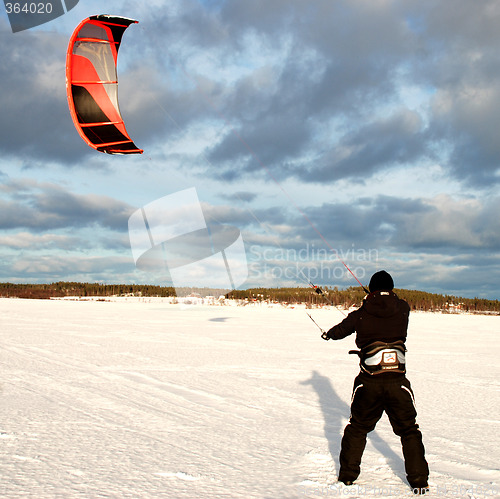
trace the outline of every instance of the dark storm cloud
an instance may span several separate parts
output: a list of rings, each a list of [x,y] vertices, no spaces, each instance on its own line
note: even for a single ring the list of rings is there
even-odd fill
[[[234,115],[240,115],[241,125],[237,132],[253,151],[251,156],[231,133],[211,150],[211,160],[237,164],[241,173],[253,170],[259,162],[272,167],[277,176],[296,175],[309,182],[325,178],[325,167],[317,171],[308,164],[310,157],[318,154],[318,149],[333,149],[334,137],[328,145],[316,142],[315,137],[318,130],[327,128],[332,120],[342,120],[350,142],[360,138],[363,128],[369,128],[373,119],[373,112],[380,104],[395,101],[396,73],[408,52],[412,39],[401,20],[390,9],[350,3],[317,2],[307,5],[302,2],[278,2],[270,4],[263,2],[227,2],[223,7],[221,17],[237,39],[244,40],[244,33],[255,29],[273,50],[283,53],[282,67],[275,67],[275,84],[257,86],[249,83],[250,76],[235,84],[235,100],[231,108]],[[374,150],[381,145],[381,140],[375,145],[366,144],[370,139],[364,138],[367,158],[353,158],[357,164],[356,174],[372,171],[382,160],[389,159],[389,164],[402,161],[401,146],[393,153],[389,138],[384,136],[381,155]],[[253,100],[254,115],[251,120],[243,118],[245,110]],[[338,176],[352,175],[340,166]],[[297,168],[291,167],[291,161],[299,159]],[[356,148],[363,148],[363,144],[355,143]],[[378,163],[369,163],[374,158]]]
[[[296,174],[302,180],[313,179],[317,181],[328,181],[354,177],[360,180],[366,179],[373,174],[391,167],[416,163],[434,154],[427,149],[425,140],[426,136],[422,122],[418,114],[404,109],[397,115],[375,121],[346,134],[332,147],[308,165],[304,165],[303,169]]]
[[[499,179],[498,171],[500,164],[500,135],[496,125],[500,108],[500,94],[497,83],[500,76],[500,57],[497,48],[500,42],[498,26],[500,19],[500,3],[493,1],[486,1],[476,5],[466,1],[454,2],[454,9],[448,9],[446,3],[425,3],[421,13],[425,18],[426,52],[420,61],[415,62],[415,77],[424,83],[434,87],[435,93],[432,103],[432,118],[429,124],[429,136],[436,141],[441,141],[449,148],[448,165],[453,175],[477,186],[486,186],[492,182],[497,183]]]
[[[292,158],[300,153],[306,136],[310,135],[310,130],[302,123],[292,120],[286,128],[279,119],[271,115],[257,123],[245,127],[239,132],[234,130],[230,132],[223,141],[207,155],[211,164],[226,165],[226,176],[230,177],[235,175],[248,174],[256,170],[260,170],[267,165],[271,165],[278,161],[284,161]],[[234,171],[234,159],[239,165],[239,171]]]

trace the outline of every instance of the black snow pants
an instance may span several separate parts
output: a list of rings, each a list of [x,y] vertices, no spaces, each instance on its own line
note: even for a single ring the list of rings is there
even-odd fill
[[[373,430],[385,410],[395,434],[401,438],[406,473],[409,484],[413,487],[421,487],[427,484],[429,471],[422,439],[422,435],[416,422],[416,412],[413,394],[409,380],[404,375],[382,374],[373,376],[361,373],[355,378],[351,404],[351,414],[349,422],[345,429],[341,444],[339,480],[343,482],[347,480],[353,481],[359,476],[361,459],[366,443],[366,435]]]

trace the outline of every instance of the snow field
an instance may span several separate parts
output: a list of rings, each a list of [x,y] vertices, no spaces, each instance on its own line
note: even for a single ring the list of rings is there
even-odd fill
[[[273,498],[320,497],[410,497],[399,443],[385,416],[369,437],[359,480],[353,487],[340,487],[336,481],[341,434],[348,418],[352,383],[358,371],[356,358],[346,353],[355,346],[353,339],[325,342],[302,308],[172,305],[167,300],[122,298],[111,301],[28,300],[0,299],[1,335],[0,348],[0,496],[8,498]],[[417,313],[411,315],[407,360],[431,472],[431,497],[500,497],[499,403],[498,317]],[[316,321],[326,329],[344,317],[337,309],[309,311]]]

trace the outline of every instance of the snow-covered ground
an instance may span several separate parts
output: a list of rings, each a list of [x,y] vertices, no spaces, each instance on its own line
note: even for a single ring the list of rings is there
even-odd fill
[[[126,299],[95,301],[0,299],[0,497],[10,498],[258,498],[339,497],[412,497],[406,482],[400,446],[385,415],[369,438],[358,483],[351,487],[340,487],[336,480],[341,435],[348,418],[352,382],[358,370],[355,357],[347,353],[354,345],[353,339],[325,342],[302,308],[288,309],[277,306],[188,306],[169,304],[166,299]],[[414,312],[410,319],[407,360],[408,374],[416,395],[418,415],[431,472],[429,497],[500,497],[500,409],[499,388],[500,316],[446,315]],[[310,310],[315,320],[326,329],[344,317],[337,309]]]

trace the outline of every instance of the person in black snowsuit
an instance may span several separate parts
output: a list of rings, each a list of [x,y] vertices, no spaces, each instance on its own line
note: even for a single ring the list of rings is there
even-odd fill
[[[416,494],[425,494],[428,490],[428,481],[429,469],[425,457],[422,435],[416,422],[416,412],[413,392],[410,383],[405,374],[405,346],[410,308],[408,304],[393,292],[394,284],[392,277],[385,271],[379,271],[372,276],[369,285],[369,293],[360,308],[352,312],[340,323],[322,335],[326,339],[338,340],[356,332],[356,344],[360,350],[349,352],[359,354],[361,371],[354,381],[352,396],[350,420],[345,429],[341,443],[339,481],[350,486],[357,478],[360,473],[360,463],[365,446],[367,433],[372,432],[385,410],[395,433],[401,440],[407,478],[411,487]]]

